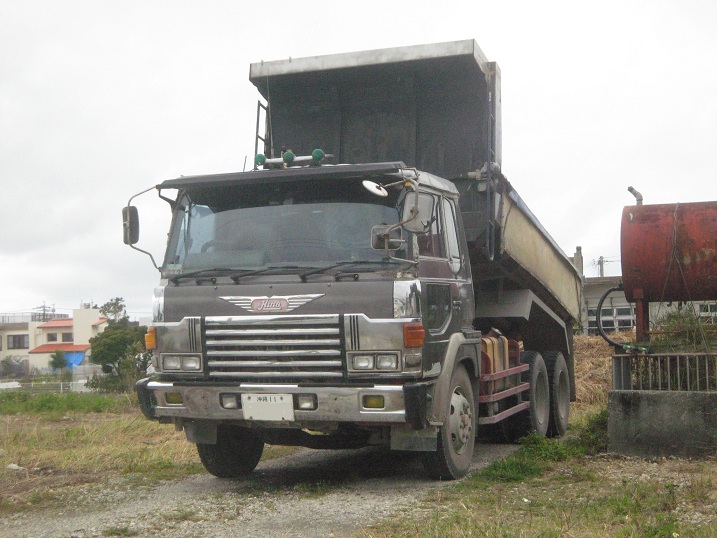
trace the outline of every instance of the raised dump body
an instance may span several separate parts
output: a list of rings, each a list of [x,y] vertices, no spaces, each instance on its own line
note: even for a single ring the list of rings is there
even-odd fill
[[[317,147],[334,156],[335,163],[357,163],[399,161],[453,181],[461,192],[461,206],[466,234],[471,250],[475,289],[480,295],[475,316],[495,326],[500,319],[528,319],[535,297],[549,308],[540,314],[557,316],[567,327],[580,320],[582,277],[501,173],[500,70],[495,62],[489,62],[474,40],[463,41],[258,63],[250,66],[250,78],[269,104],[265,150],[269,154],[290,148],[295,154],[308,155]],[[538,324],[532,323],[522,331],[542,333]],[[487,168],[487,161],[498,165]]]

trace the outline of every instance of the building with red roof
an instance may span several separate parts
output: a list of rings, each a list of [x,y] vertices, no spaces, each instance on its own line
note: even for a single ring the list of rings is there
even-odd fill
[[[17,362],[24,363],[26,372],[46,373],[50,371],[50,356],[57,351],[63,351],[70,368],[88,363],[91,350],[90,339],[100,333],[107,327],[108,319],[100,315],[99,309],[83,306],[83,308],[72,310],[72,317],[60,317],[44,321],[30,321],[0,320],[0,353],[2,357],[10,356]]]

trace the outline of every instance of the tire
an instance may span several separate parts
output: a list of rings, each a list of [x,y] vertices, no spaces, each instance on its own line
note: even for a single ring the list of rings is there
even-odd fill
[[[201,462],[209,473],[219,478],[235,478],[244,476],[252,472],[256,467],[262,455],[264,444],[262,440],[245,428],[220,426],[217,433],[217,444],[197,444],[197,449]]]
[[[468,473],[472,461],[475,443],[477,417],[472,383],[464,365],[457,365],[452,373],[450,385],[450,398],[444,415],[444,425],[440,427],[438,438],[438,448],[436,452],[425,452],[424,457],[424,465],[427,472],[432,478],[439,480],[453,480],[463,477]]]
[[[567,431],[569,418],[571,386],[567,364],[563,355],[561,352],[553,351],[542,354],[546,364],[549,384],[550,400],[550,417],[547,435],[551,437],[562,437]]]
[[[529,365],[529,370],[522,373],[521,381],[530,383],[530,388],[526,391],[528,400],[530,404],[529,408],[508,418],[502,422],[504,435],[509,442],[515,442],[521,438],[534,432],[543,436],[547,435],[550,415],[550,394],[547,367],[540,353],[531,351],[521,352],[521,363]]]

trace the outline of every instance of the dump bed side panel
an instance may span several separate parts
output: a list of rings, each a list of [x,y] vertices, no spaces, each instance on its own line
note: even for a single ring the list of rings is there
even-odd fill
[[[461,194],[460,202],[467,238],[470,244],[474,279],[477,291],[496,292],[515,289],[530,289],[568,325],[581,319],[582,292],[583,288],[582,276],[529,209],[509,182],[500,173],[489,179],[460,178],[453,180]],[[493,223],[495,252],[488,252],[486,235],[491,232],[488,223]],[[492,210],[488,209],[488,181],[493,183]]]

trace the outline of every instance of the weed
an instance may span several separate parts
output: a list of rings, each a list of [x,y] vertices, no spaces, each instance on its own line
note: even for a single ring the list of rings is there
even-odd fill
[[[300,482],[295,487],[296,490],[304,494],[308,498],[316,498],[329,494],[335,485],[323,480],[320,480],[316,482]]]
[[[138,531],[132,529],[127,526],[121,527],[112,527],[104,530],[102,534],[109,537],[129,537],[138,535]]]
[[[568,440],[566,444],[572,447],[574,453],[581,453],[591,455],[607,452],[607,429],[608,417],[607,408],[604,408],[588,418],[585,425],[575,439]]]
[[[177,522],[192,521],[198,521],[201,519],[194,510],[181,509],[169,513],[162,516],[165,520]]]

